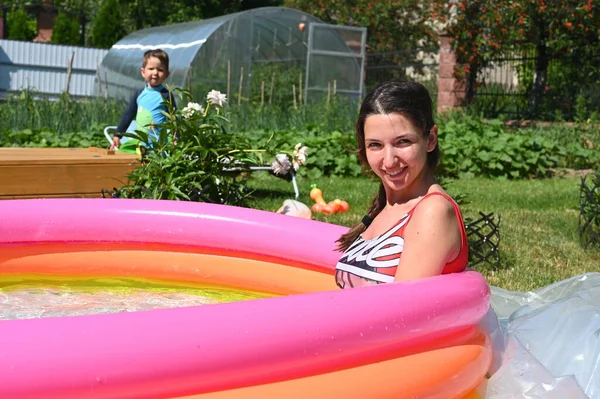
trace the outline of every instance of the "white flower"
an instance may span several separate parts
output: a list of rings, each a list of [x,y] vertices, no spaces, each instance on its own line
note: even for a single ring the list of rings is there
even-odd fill
[[[308,154],[308,147],[304,146],[303,147],[301,143],[298,143],[295,147],[295,148],[292,154],[293,160],[293,166],[296,171],[298,170],[300,166],[304,164],[306,162],[306,158]]]
[[[305,157],[308,153],[308,147],[304,146],[302,146],[302,143],[297,143],[294,150],[294,154],[299,153],[303,154]]]
[[[224,106],[227,102],[227,100],[226,95],[216,90],[211,90],[207,95],[207,99],[209,103],[220,107]]]
[[[279,175],[283,175],[288,174],[292,166],[290,163],[288,156],[285,154],[277,154],[271,166],[271,168],[275,174]]]
[[[194,102],[188,102],[187,106],[182,110],[182,114],[185,119],[189,118],[193,116],[196,112],[204,113],[205,111],[203,107],[199,104]]]

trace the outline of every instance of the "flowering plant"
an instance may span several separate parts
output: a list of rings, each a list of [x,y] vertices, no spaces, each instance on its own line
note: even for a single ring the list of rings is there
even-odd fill
[[[167,101],[166,122],[155,126],[155,136],[142,131],[124,134],[139,140],[145,147],[150,149],[142,160],[141,165],[129,174],[129,184],[121,189],[121,197],[187,200],[240,205],[248,194],[240,171],[247,170],[252,166],[262,164],[265,150],[252,148],[246,136],[238,134],[233,134],[228,131],[228,121],[223,114],[223,109],[227,104],[226,94],[213,90],[206,95],[206,102],[202,104],[190,101],[183,109],[177,110]],[[188,91],[175,89],[183,97],[191,98]]]
[[[271,165],[271,169],[275,175],[284,177],[289,175],[291,177],[298,171],[299,167],[305,164],[308,153],[308,147],[304,146],[299,142],[291,153],[278,153]]]

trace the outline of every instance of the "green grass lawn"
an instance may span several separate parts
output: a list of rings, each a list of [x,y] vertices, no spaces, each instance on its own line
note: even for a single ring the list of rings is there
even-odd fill
[[[578,237],[579,197],[580,177],[532,180],[505,181],[482,179],[469,179],[446,181],[446,189],[453,195],[459,194],[464,198],[461,205],[465,217],[477,218],[479,211],[501,215],[500,232],[500,248],[501,264],[497,269],[488,264],[480,264],[475,268],[485,275],[491,285],[521,291],[535,289],[583,273],[600,271],[600,248],[582,250]],[[300,201],[310,206],[314,203],[309,197],[310,183],[317,183],[327,201],[337,198],[347,200],[351,208],[347,214],[328,215],[314,214],[315,219],[339,225],[350,226],[360,221],[377,189],[377,181],[367,178],[323,178],[315,182],[299,178]],[[264,173],[254,173],[249,183],[255,192],[248,205],[253,208],[274,211],[278,209],[284,200],[294,196],[292,184]]]

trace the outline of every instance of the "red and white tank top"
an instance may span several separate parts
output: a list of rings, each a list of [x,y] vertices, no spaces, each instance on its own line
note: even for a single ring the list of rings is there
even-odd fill
[[[343,254],[337,263],[335,276],[337,285],[341,288],[345,288],[393,282],[404,246],[404,231],[411,219],[414,211],[421,201],[432,195],[441,195],[452,203],[459,223],[461,242],[459,253],[455,259],[445,265],[442,274],[464,271],[468,262],[468,245],[466,232],[459,207],[449,196],[440,192],[434,192],[426,195],[393,226],[385,233],[370,240],[366,240],[359,236]]]

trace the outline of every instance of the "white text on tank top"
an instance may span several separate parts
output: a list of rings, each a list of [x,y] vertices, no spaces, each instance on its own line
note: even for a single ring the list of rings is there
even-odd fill
[[[376,258],[386,257],[392,255],[400,254],[403,249],[404,241],[403,237],[392,235],[409,222],[410,216],[406,214],[399,223],[384,234],[372,240],[367,240],[361,239],[355,246],[350,248],[346,251],[346,255],[342,261],[351,262],[364,262],[370,267],[378,268],[393,267],[398,266],[398,259],[380,260]]]

